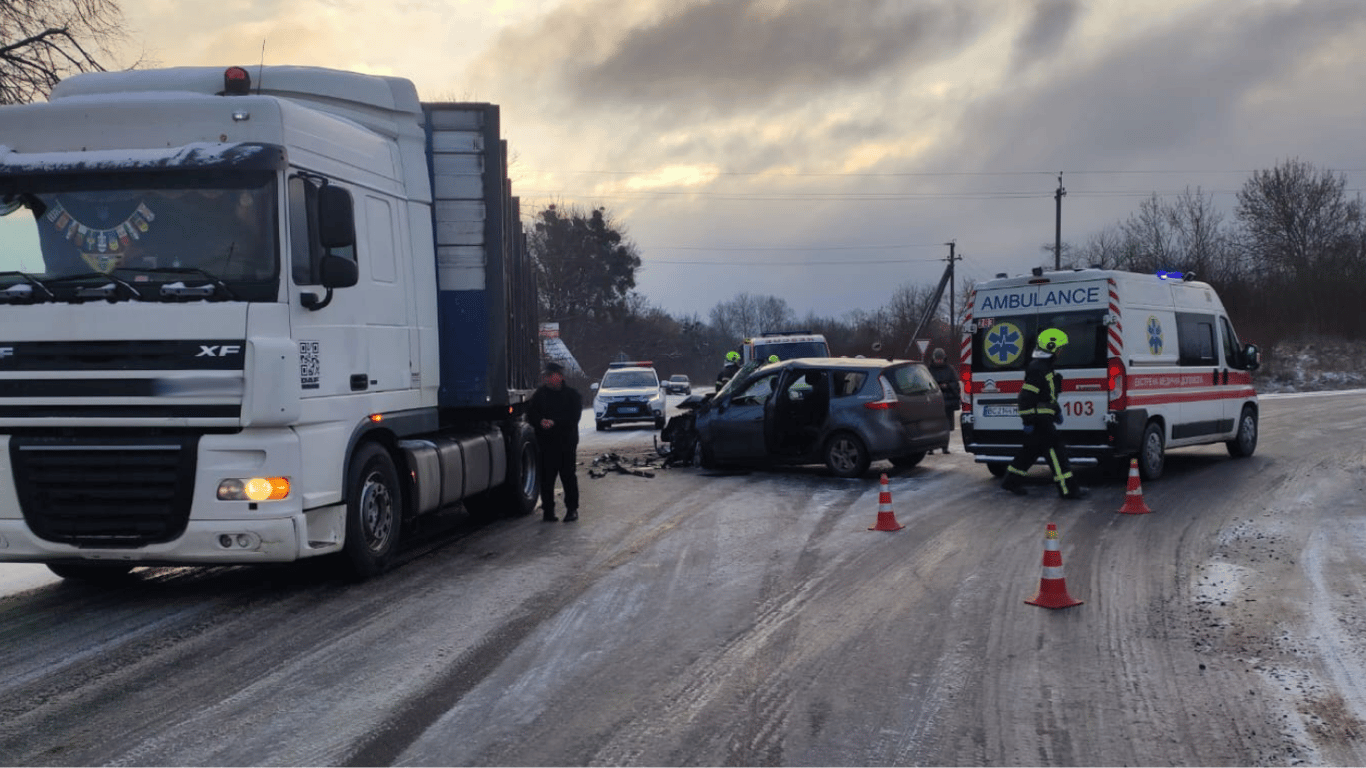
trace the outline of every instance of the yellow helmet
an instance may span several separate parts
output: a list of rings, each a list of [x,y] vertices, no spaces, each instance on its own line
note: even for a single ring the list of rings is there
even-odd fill
[[[740,354],[733,350],[726,353],[726,358],[727,362],[738,362],[740,359]]]
[[[1070,343],[1067,334],[1057,329],[1051,328],[1043,331],[1039,334],[1037,344],[1038,349],[1049,353],[1053,353]]]
[[[774,363],[779,362],[779,357],[775,354],[771,354],[766,361],[769,363]]]

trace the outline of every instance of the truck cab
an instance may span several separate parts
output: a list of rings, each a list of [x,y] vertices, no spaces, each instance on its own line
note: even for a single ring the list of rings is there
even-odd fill
[[[402,531],[417,514],[509,486],[533,490],[499,500],[526,512],[534,502],[534,439],[519,418],[537,371],[533,286],[493,105],[423,105],[409,80],[307,67],[253,69],[196,67],[78,75],[55,86],[48,103],[0,107],[0,240],[0,457],[0,561],[44,562],[63,575],[125,570],[135,565],[273,562],[338,553],[358,575],[374,575],[391,560]]]

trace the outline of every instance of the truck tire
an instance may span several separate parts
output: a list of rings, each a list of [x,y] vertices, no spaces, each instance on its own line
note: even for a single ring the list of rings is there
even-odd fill
[[[871,462],[868,450],[857,436],[850,432],[837,432],[828,439],[823,451],[825,462],[829,471],[837,477],[854,478],[864,474]]]
[[[375,442],[366,442],[359,446],[352,457],[347,477],[346,528],[342,556],[345,573],[358,580],[370,578],[384,571],[390,564],[398,548],[402,524],[402,499],[396,466],[393,457],[385,447]]]
[[[47,568],[54,574],[64,579],[92,582],[121,579],[128,575],[133,568],[133,564],[115,563],[110,564],[82,563],[48,563]]]
[[[527,515],[534,511],[538,500],[540,475],[538,442],[533,427],[523,422],[518,422],[507,427],[511,433],[507,448],[507,472],[501,485],[465,500],[464,504],[467,511],[479,517],[489,519]]]
[[[1163,471],[1165,459],[1165,444],[1164,431],[1160,421],[1150,421],[1145,428],[1140,445],[1140,452],[1138,456],[1140,475],[1143,480],[1155,480],[1161,477]]]
[[[1234,457],[1248,457],[1252,455],[1257,445],[1258,435],[1256,410],[1249,405],[1243,407],[1239,420],[1238,429],[1234,439],[1226,443],[1229,454]]]

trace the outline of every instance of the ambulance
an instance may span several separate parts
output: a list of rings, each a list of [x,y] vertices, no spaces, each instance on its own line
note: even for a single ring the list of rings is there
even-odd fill
[[[998,278],[978,284],[969,299],[963,329],[960,374],[963,392],[961,423],[964,448],[999,478],[1021,445],[1023,434],[1016,402],[1039,331],[1054,327],[1066,333],[1070,343],[1060,351],[1056,368],[1063,376],[1060,431],[1073,465],[1123,467],[1136,457],[1142,478],[1152,480],[1161,476],[1167,449],[1224,442],[1233,457],[1249,457],[1256,448],[1259,405],[1251,374],[1259,365],[1258,347],[1241,343],[1214,288],[1172,272],[1145,274],[1091,268],[1048,272],[1036,268],[1030,275]]]

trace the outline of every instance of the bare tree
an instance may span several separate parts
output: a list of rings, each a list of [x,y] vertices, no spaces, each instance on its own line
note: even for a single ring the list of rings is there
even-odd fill
[[[121,10],[116,0],[1,0],[0,5],[0,104],[19,104],[45,99],[54,85],[66,76],[80,72],[106,70],[105,62],[113,62],[114,48],[126,38]]]
[[[710,319],[713,327],[722,337],[737,340],[755,335],[762,332],[786,330],[796,316],[784,299],[773,296],[757,296],[747,293],[740,293],[730,300],[718,303],[710,312]]]
[[[1314,268],[1336,259],[1351,242],[1356,223],[1362,216],[1361,201],[1347,198],[1345,175],[1317,169],[1311,164],[1297,160],[1287,160],[1270,170],[1256,171],[1237,194],[1236,214],[1247,233],[1247,244],[1255,258],[1274,271],[1302,278]]]

